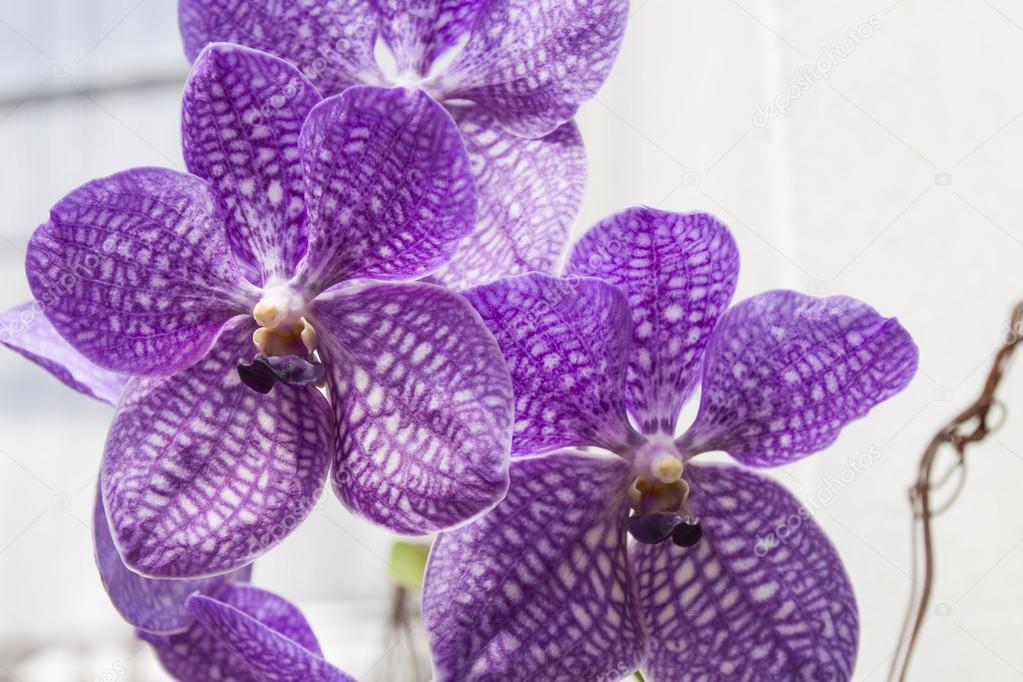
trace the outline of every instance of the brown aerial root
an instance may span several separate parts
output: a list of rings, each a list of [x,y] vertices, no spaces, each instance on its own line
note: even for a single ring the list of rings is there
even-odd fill
[[[996,396],[1015,348],[1023,341],[1023,301],[1013,309],[1008,333],[994,356],[982,393],[970,406],[956,416],[936,433],[921,456],[916,483],[909,489],[909,500],[912,508],[913,538],[912,572],[914,584],[909,603],[889,672],[888,681],[905,682],[913,653],[923,627],[932,595],[935,571],[935,555],[932,523],[933,519],[950,508],[960,494],[965,482],[967,447],[983,441],[1004,422],[1005,408]],[[935,464],[943,448],[951,448],[957,459],[940,477],[935,474]],[[934,495],[955,477],[957,485],[947,500],[936,508],[932,506]],[[923,561],[920,567],[921,549]]]

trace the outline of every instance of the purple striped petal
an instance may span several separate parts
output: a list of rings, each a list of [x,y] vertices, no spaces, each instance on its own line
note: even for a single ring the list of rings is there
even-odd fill
[[[512,386],[499,348],[477,315],[463,298],[439,286],[416,284],[379,284],[335,293],[314,302],[312,310],[330,380],[329,385],[338,425],[338,440],[332,478],[335,492],[348,507],[374,521],[404,534],[428,533],[457,525],[492,507],[505,495],[513,407]]]
[[[188,597],[194,593],[215,594],[230,581],[247,582],[251,575],[251,565],[244,567],[233,573],[195,580],[153,579],[143,577],[129,570],[122,562],[110,534],[108,522],[102,503],[101,494],[97,494],[94,508],[93,529],[96,561],[104,587],[114,606],[126,621],[139,629],[154,633],[173,633],[186,630],[195,620],[184,606]]]
[[[431,642],[438,682],[526,679],[563,680],[619,680],[638,668],[646,645],[626,549],[625,527],[629,468],[621,459],[569,453],[557,453],[512,461],[509,496],[485,517],[457,530],[441,534],[433,546],[425,578],[423,614]]]
[[[739,267],[738,251],[726,227],[708,214],[676,214],[648,208],[633,208],[604,220],[589,231],[574,248],[567,269],[568,274],[596,276],[620,287],[627,294],[632,312],[632,345],[626,393],[629,408],[647,434],[660,430],[673,435],[678,412],[698,382],[703,354],[718,319],[728,306],[735,289]]]
[[[215,598],[196,594],[188,600],[188,608],[198,621],[188,632],[168,637],[140,634],[142,638],[151,643],[166,670],[183,682],[207,682],[212,679],[240,682],[349,682],[354,680],[323,660],[318,642],[304,617],[294,605],[273,594],[250,586],[228,585]]]
[[[374,58],[374,47],[377,36],[377,17],[370,0],[309,0],[298,3],[279,0],[179,0],[179,23],[188,59],[193,61],[210,42],[230,42],[248,46],[282,57],[299,68],[325,94],[334,94],[349,86],[362,83],[382,83],[383,77]]]
[[[749,298],[728,311],[722,318],[707,351],[700,411],[691,429],[678,441],[681,448],[690,455],[710,450],[724,450],[743,463],[758,467],[777,466],[820,450],[833,443],[844,425],[863,416],[874,406],[902,390],[915,375],[919,351],[906,330],[893,318],[884,318],[870,306],[849,297],[815,298],[791,291],[772,291]]]
[[[438,81],[449,99],[469,99],[487,108],[508,131],[528,137],[542,137],[573,117],[580,104],[591,98],[603,84],[617,56],[628,17],[628,0],[497,0],[487,3],[466,46],[449,69]]]
[[[425,93],[401,89],[353,88],[316,106],[303,127],[300,144],[307,184],[310,225],[309,253],[299,269],[306,288],[316,293],[342,280],[352,278],[415,279],[433,272],[450,258],[459,240],[471,231],[476,219],[476,193],[465,149],[451,116]]]
[[[183,104],[183,140],[185,161],[189,171],[211,183],[225,203],[227,236],[240,261],[249,267],[259,284],[273,277],[288,280],[306,249],[304,183],[298,149],[299,133],[307,114],[321,99],[313,86],[293,67],[276,57],[235,45],[211,45],[199,57],[186,86]]]
[[[134,379],[128,386],[109,433],[102,469],[102,490],[115,540],[128,567],[150,577],[198,577],[230,571],[250,562],[276,544],[309,514],[323,487],[332,453],[332,423],[327,403],[315,388],[278,385],[270,395],[261,395],[242,384],[236,369],[238,358],[251,354],[253,323],[244,319],[232,323],[209,356],[190,370],[165,379]]]
[[[398,74],[411,77],[428,75],[431,66],[438,57],[452,48],[471,30],[482,7],[486,4],[486,0],[374,0],[380,16],[381,35],[394,55]]]
[[[507,361],[515,391],[515,426],[512,453],[528,454],[569,446],[596,445],[617,451],[630,441],[630,431],[622,397],[629,342],[629,309],[624,296],[617,288],[595,279],[560,279],[537,273],[500,280],[464,293],[496,338]]]
[[[34,301],[14,307],[0,315],[0,344],[7,346],[48,371],[72,389],[111,405],[116,405],[128,379],[126,375],[110,372],[101,368],[89,361],[64,340],[44,315],[42,305]]]
[[[838,555],[810,515],[788,491],[767,479],[733,467],[688,467],[692,491],[690,503],[704,525],[704,538],[692,548],[682,549],[669,542],[658,545],[635,544],[632,550],[633,567],[650,637],[650,655],[642,671],[649,682],[711,682],[719,680],[849,680],[855,661],[858,637],[858,616],[853,592]]]
[[[56,330],[86,358],[107,369],[136,375],[169,374],[192,365],[206,354],[228,318],[247,309],[252,292],[237,266],[226,239],[223,215],[214,191],[200,178],[166,169],[140,168],[91,182],[75,190],[53,207],[49,222],[38,228],[29,243],[26,270],[33,293]]]
[[[460,289],[484,283],[500,277],[536,272],[553,272],[559,264],[571,225],[578,213],[586,178],[585,155],[581,137],[575,123],[569,122],[544,138],[534,140],[524,139],[503,131],[488,113],[478,107],[460,107],[452,110],[466,144],[479,193],[479,218],[475,230],[460,242],[451,261],[437,272],[436,278],[452,288]]]

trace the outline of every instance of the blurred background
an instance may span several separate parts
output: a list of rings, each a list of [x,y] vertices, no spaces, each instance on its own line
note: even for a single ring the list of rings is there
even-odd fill
[[[862,635],[855,680],[884,680],[912,581],[907,493],[920,451],[935,430],[977,394],[1013,303],[1023,296],[1023,193],[1020,188],[1023,147],[1023,7],[1008,0],[789,0],[632,0],[632,17],[618,65],[604,89],[579,115],[590,159],[590,181],[575,235],[601,217],[631,204],[712,211],[732,227],[744,258],[739,298],[770,288],[855,296],[902,320],[921,345],[921,370],[913,386],[847,430],[830,450],[776,474],[810,508],[845,560],[860,602]],[[183,168],[179,146],[179,97],[186,74],[172,0],[0,0],[0,305],[7,307],[30,298],[22,268],[26,241],[56,199],[89,179],[142,164]],[[111,410],[73,392],[6,349],[0,358],[0,681],[165,680],[107,601],[93,564],[89,524],[95,477]],[[938,567],[935,595],[911,680],[1023,680],[1023,516],[1015,505],[1023,488],[1023,377],[1020,373],[1004,388],[1010,421],[970,458],[967,486],[957,505],[937,521]],[[387,569],[390,537],[347,514],[328,493],[302,528],[256,566],[256,582],[301,604],[319,634],[328,657],[361,679],[381,676],[386,653],[407,645],[387,634],[391,592]]]

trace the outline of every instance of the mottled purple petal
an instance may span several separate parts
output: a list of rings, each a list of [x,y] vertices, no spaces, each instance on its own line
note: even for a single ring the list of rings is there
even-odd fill
[[[477,214],[476,190],[465,148],[452,117],[423,91],[355,87],[314,107],[303,129],[300,144],[307,183],[310,224],[310,251],[299,270],[307,289],[317,292],[347,278],[415,279],[432,272],[449,260],[459,240],[473,229]]]
[[[380,284],[334,293],[313,303],[313,323],[320,335],[338,427],[338,439],[332,479],[336,494],[353,510],[400,533],[426,533],[452,527],[492,507],[505,494],[513,408],[512,386],[499,348],[476,313],[462,297],[435,285],[419,284]]]
[[[64,340],[45,316],[41,304],[34,301],[14,307],[0,315],[0,344],[7,346],[48,371],[72,389],[115,406],[128,379],[126,375],[110,372],[99,367],[83,356]]]
[[[453,64],[437,83],[448,98],[472,100],[487,108],[505,128],[514,133],[529,137],[542,137],[573,117],[579,105],[592,97],[600,88],[610,71],[618,52],[628,16],[628,0],[492,0],[481,12],[472,36]]]
[[[349,86],[362,83],[383,83],[383,77],[374,58],[374,47],[377,36],[377,17],[370,0],[314,0],[302,2],[283,0],[179,0],[179,22],[188,58],[193,61],[210,42],[231,42],[255,48],[281,57],[295,65],[325,94],[334,94]]]
[[[728,311],[722,318],[707,351],[700,411],[690,431],[680,439],[680,448],[691,454],[711,450],[724,450],[743,463],[753,466],[777,466],[822,449],[833,443],[844,425],[863,416],[874,406],[902,390],[915,375],[919,352],[907,331],[893,318],[885,318],[867,304],[848,297],[815,298],[791,291],[772,291],[749,298]]]
[[[585,278],[560,279],[536,273],[501,280],[464,292],[496,338],[507,361],[515,391],[515,426],[512,453],[530,454],[560,447],[598,445],[615,451],[630,442],[631,433],[622,397],[629,342],[629,310],[624,295],[616,288],[598,280]]]
[[[186,87],[183,102],[183,140],[185,161],[189,171],[209,182],[219,193],[225,204],[228,239],[241,262],[248,266],[258,284],[275,277],[288,280],[307,247],[304,192],[305,186],[298,150],[300,130],[309,112],[321,99],[313,86],[293,67],[276,57],[236,45],[214,44],[199,56]]]
[[[627,294],[632,312],[632,346],[627,384],[627,405],[647,434],[660,430],[673,435],[679,410],[698,382],[703,353],[719,316],[725,311],[734,292],[740,263],[736,246],[726,227],[708,214],[678,214],[647,208],[634,208],[608,218],[591,229],[573,249],[566,273],[599,277],[618,286]]]
[[[195,580],[154,579],[142,577],[131,571],[123,564],[111,537],[101,495],[97,494],[94,507],[93,530],[96,560],[102,582],[114,606],[125,620],[135,627],[154,633],[172,633],[186,630],[195,621],[184,604],[190,595],[196,592],[215,595],[228,581],[248,581],[251,575],[251,564],[233,573]]]
[[[492,512],[469,525],[440,535],[432,550],[425,578],[423,610],[439,682],[518,680],[617,680],[634,671],[641,661],[646,644],[626,549],[625,527],[629,468],[621,459],[570,453],[512,460],[510,494]]]
[[[90,360],[107,369],[137,375],[166,374],[188,367],[206,354],[225,322],[233,315],[244,311],[252,288],[243,279],[226,240],[223,215],[212,188],[197,177],[166,169],[139,168],[91,182],[71,192],[51,209],[50,221],[37,229],[29,244],[26,267],[30,288],[52,324],[72,346]]]
[[[276,386],[271,395],[261,395],[241,383],[236,367],[238,358],[251,353],[253,322],[243,319],[232,323],[211,353],[195,367],[170,378],[133,380],[128,386],[108,436],[102,471],[102,489],[115,539],[127,566],[151,577],[196,577],[229,571],[250,562],[276,544],[309,514],[323,487],[332,453],[332,422],[326,400],[312,387]]]
[[[852,589],[838,555],[810,515],[788,491],[772,481],[733,467],[689,467],[688,472],[693,489],[690,502],[704,527],[704,538],[692,548],[681,549],[669,542],[658,545],[635,544],[632,549],[633,566],[650,638],[650,655],[642,670],[649,682],[710,682],[720,680],[849,680],[855,662],[858,636],[858,614]]]
[[[239,682],[350,682],[351,678],[324,661],[318,642],[304,617],[297,608],[282,598],[254,587],[229,585],[213,597],[194,595],[188,602],[188,608],[198,621],[187,633],[167,637],[139,634],[142,638],[151,643],[164,667],[181,682],[208,682],[211,678]]]
[[[381,34],[394,56],[398,74],[410,77],[428,75],[431,66],[438,57],[455,46],[471,29],[482,7],[487,4],[487,0],[373,0],[380,15],[380,28]]]
[[[453,288],[460,289],[481,284],[502,277],[534,272],[554,272],[561,259],[570,227],[578,212],[586,179],[585,155],[581,137],[575,124],[570,122],[543,138],[534,140],[521,138],[502,130],[485,110],[478,107],[458,107],[451,111],[459,125],[468,151],[479,194],[479,218],[475,230],[460,242],[451,261],[435,274],[436,279]]]

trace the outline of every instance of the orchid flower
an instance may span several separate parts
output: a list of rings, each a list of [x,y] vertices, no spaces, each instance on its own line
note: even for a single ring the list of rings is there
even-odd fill
[[[460,127],[479,189],[480,211],[478,228],[459,245],[450,262],[433,276],[456,290],[507,275],[553,270],[561,257],[570,225],[578,212],[585,182],[585,156],[581,137],[572,119],[580,105],[594,95],[606,79],[618,53],[628,16],[628,0],[315,0],[288,3],[275,0],[179,0],[180,25],[188,58],[194,59],[207,43],[221,41],[239,43],[274,54],[298,66],[324,94],[335,94],[355,85],[398,85],[420,88],[448,107]]]
[[[727,308],[735,289],[739,262],[736,247],[726,227],[707,214],[680,215],[642,208],[616,215],[595,226],[575,247],[564,279],[535,274],[501,280],[465,293],[496,336],[508,361],[517,397],[509,495],[485,517],[438,537],[425,578],[424,613],[440,682],[502,679],[617,680],[638,669],[652,682],[740,679],[850,679],[857,647],[858,619],[852,588],[836,551],[799,502],[780,485],[745,468],[695,463],[697,454],[722,450],[743,465],[759,468],[786,464],[832,444],[842,427],[906,386],[917,367],[917,348],[898,322],[849,297],[814,298],[791,291],[770,291]],[[699,412],[691,426],[676,438],[680,409],[702,380]]]
[[[207,682],[214,679],[241,682],[355,682],[355,678],[343,672],[325,660],[316,637],[302,613],[293,605],[277,595],[252,586],[228,583],[214,596],[193,593],[184,603],[196,621],[186,632],[172,635],[160,635],[139,631],[138,636],[152,646],[165,669],[179,682]]]
[[[473,181],[457,130],[446,111],[424,94],[403,89],[354,88],[326,100],[288,63],[245,47],[215,45],[200,56],[187,84],[183,106],[186,172],[142,167],[88,183],[61,200],[29,242],[27,264],[28,281],[50,324],[83,358],[110,371],[131,375],[110,428],[101,470],[102,496],[116,546],[129,569],[150,577],[202,577],[237,570],[276,544],[312,510],[331,468],[334,492],[351,510],[401,533],[422,534],[459,524],[494,505],[505,493],[512,407],[510,381],[498,346],[471,306],[460,296],[436,285],[413,282],[446,262],[458,240],[471,230],[476,211]],[[266,104],[294,82],[300,90],[276,108]],[[316,386],[324,381],[329,403]]]
[[[316,639],[301,613],[284,599],[246,584],[251,576],[251,565],[227,575],[195,580],[156,579],[139,576],[123,564],[111,537],[101,498],[97,494],[94,518],[94,532],[96,556],[103,583],[114,605],[125,619],[137,629],[137,635],[152,645],[166,670],[181,682],[205,682],[218,672],[221,679],[250,680],[261,682],[269,680],[352,680],[324,661]]]
[[[348,682],[354,679],[338,670],[324,660],[316,638],[300,611],[281,597],[246,584],[251,578],[251,564],[230,574],[198,579],[158,579],[139,576],[124,565],[112,539],[101,496],[97,493],[93,521],[96,560],[104,586],[114,606],[129,624],[135,627],[137,636],[151,645],[168,673],[181,682],[206,682],[211,679],[235,680],[239,682],[303,681],[307,680]]]

